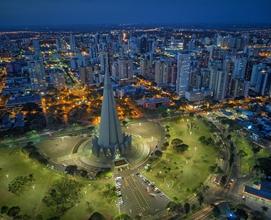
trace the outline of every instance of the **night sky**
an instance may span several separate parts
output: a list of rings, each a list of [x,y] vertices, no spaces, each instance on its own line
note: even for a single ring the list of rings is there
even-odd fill
[[[222,25],[229,24],[271,24],[271,0],[0,0],[0,26],[47,25],[59,25],[90,24],[94,25],[105,24],[196,24]]]

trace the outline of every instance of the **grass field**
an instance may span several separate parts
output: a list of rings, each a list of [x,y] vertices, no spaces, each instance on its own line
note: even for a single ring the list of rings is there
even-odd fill
[[[0,147],[0,196],[0,207],[4,205],[10,206],[20,206],[22,214],[26,214],[32,217],[42,214],[44,220],[53,215],[52,210],[47,207],[42,201],[43,198],[50,187],[56,181],[62,178],[72,178],[82,184],[81,197],[80,202],[75,206],[66,212],[62,219],[76,219],[81,220],[88,219],[93,211],[98,211],[109,218],[118,214],[114,199],[111,197],[106,197],[103,193],[106,184],[113,184],[113,178],[105,178],[91,181],[78,177],[73,177],[59,173],[44,166],[30,159],[18,149],[12,149]],[[31,186],[27,187],[21,194],[16,195],[8,191],[8,185],[16,176],[25,176],[33,173],[34,181]]]
[[[145,171],[144,174],[160,188],[165,193],[172,199],[184,200],[191,196],[202,183],[206,180],[210,173],[209,168],[212,165],[216,164],[217,152],[216,147],[204,145],[197,139],[201,136],[210,137],[209,128],[205,125],[201,119],[187,117],[185,118],[177,119],[173,121],[164,121],[163,126],[167,125],[170,127],[169,131],[170,135],[169,144],[173,138],[181,138],[185,144],[190,145],[187,151],[183,153],[177,153],[170,144],[161,156],[163,157],[152,164],[150,171]],[[195,125],[191,130],[187,127],[192,123]]]
[[[270,156],[270,153],[265,149],[260,149],[260,151],[256,153],[253,152],[253,143],[251,143],[248,139],[248,138],[243,135],[239,134],[236,132],[232,132],[231,134],[233,142],[234,142],[237,148],[237,153],[239,153],[240,157],[240,171],[241,175],[244,175],[249,174],[254,166],[257,159],[262,157],[266,157]],[[241,151],[243,152],[241,156],[240,154],[240,150]]]

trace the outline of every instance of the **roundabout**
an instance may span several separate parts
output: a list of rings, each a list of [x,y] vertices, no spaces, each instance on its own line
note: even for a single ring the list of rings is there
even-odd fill
[[[73,136],[51,137],[37,144],[38,148],[42,154],[51,159],[54,163],[64,165],[62,166],[75,165],[87,169],[108,168],[112,168],[114,165],[114,161],[104,157],[98,157],[92,153],[91,147],[92,143],[94,133],[89,133]],[[152,122],[136,121],[128,124],[123,130],[128,134],[132,136],[133,141],[132,145],[127,153],[126,158],[128,162],[130,167],[135,167],[141,164],[146,161],[150,154],[160,142],[163,130],[158,123]]]

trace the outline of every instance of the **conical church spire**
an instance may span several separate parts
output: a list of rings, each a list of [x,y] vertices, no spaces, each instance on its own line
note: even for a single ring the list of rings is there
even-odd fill
[[[122,133],[119,119],[116,111],[116,107],[111,80],[109,75],[108,66],[108,57],[106,57],[106,69],[104,79],[103,97],[101,115],[101,121],[99,127],[99,136],[94,138],[93,143],[93,152],[99,156],[101,150],[103,150],[106,156],[109,152],[112,157],[114,157],[117,149],[120,153],[122,153],[126,150],[124,149],[131,144],[131,137],[126,135]]]
[[[110,77],[108,72],[108,68],[107,68],[104,81],[103,98],[101,116],[101,121],[99,129],[99,133],[98,144],[102,146],[113,147],[123,142],[123,135],[121,131],[120,123],[117,115],[116,108],[115,100],[114,99],[112,86]]]

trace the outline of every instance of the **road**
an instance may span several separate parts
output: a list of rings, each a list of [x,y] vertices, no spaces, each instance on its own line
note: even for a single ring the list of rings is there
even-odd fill
[[[207,206],[190,216],[189,219],[194,220],[200,220],[207,219],[208,216],[212,213],[213,209],[213,207],[211,206]]]
[[[164,211],[169,201],[169,199],[162,193],[148,192],[148,184],[144,182],[140,176],[133,174],[126,174],[122,175],[119,172],[118,176],[122,176],[123,180],[122,181],[121,190],[123,202],[120,206],[121,212],[127,213],[134,218],[136,215],[147,216],[152,216]]]

